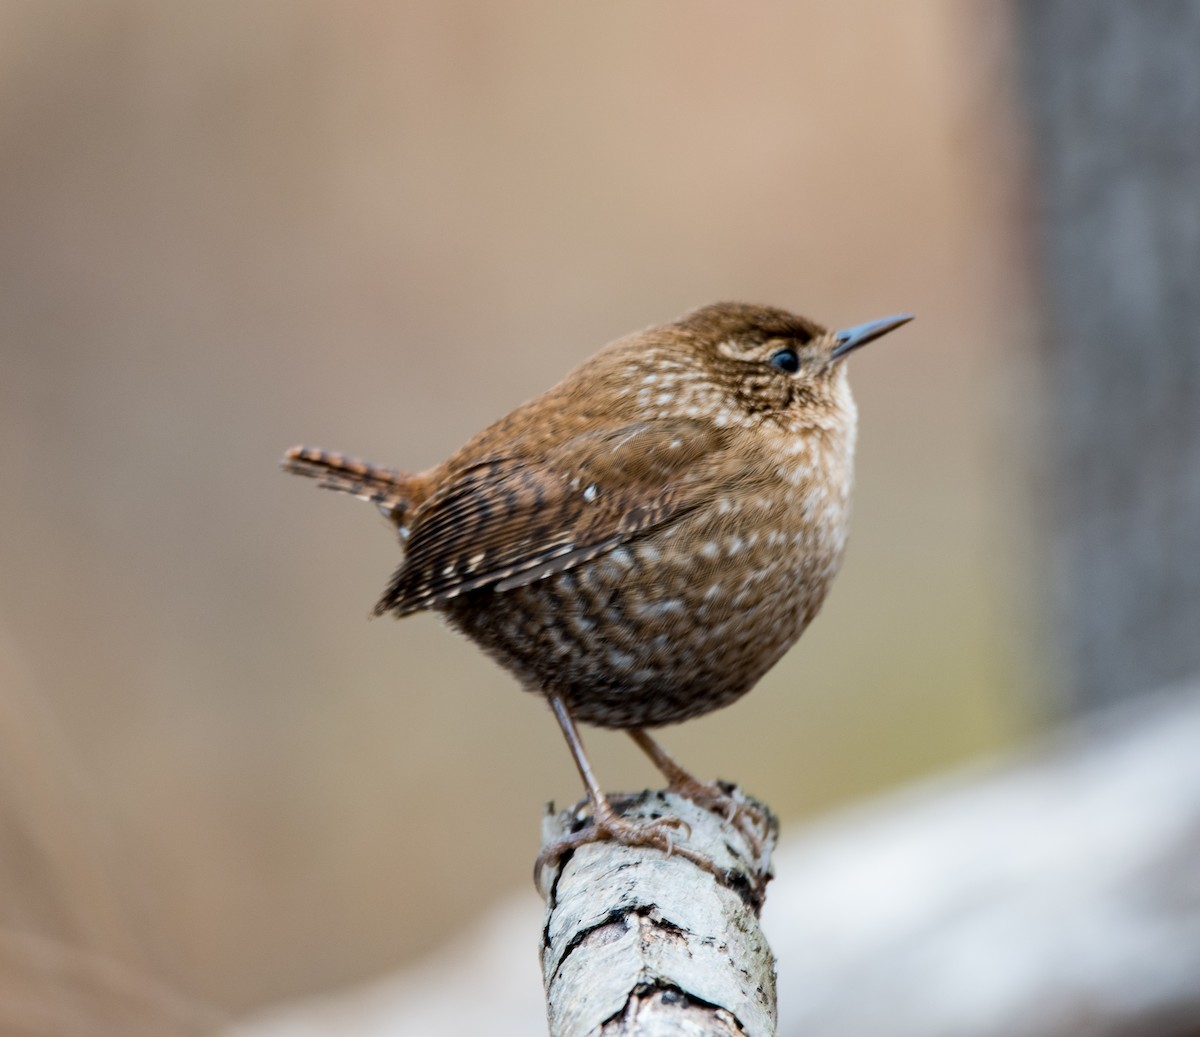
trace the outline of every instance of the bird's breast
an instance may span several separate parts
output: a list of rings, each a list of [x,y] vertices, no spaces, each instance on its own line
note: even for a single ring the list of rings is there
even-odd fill
[[[446,610],[449,619],[505,665],[530,689],[565,693],[578,720],[609,727],[654,726],[677,722],[728,704],[750,689],[798,638],[818,610],[841,560],[846,538],[848,484],[804,477],[808,459],[714,494],[702,506],[578,566],[501,594],[466,594]]]

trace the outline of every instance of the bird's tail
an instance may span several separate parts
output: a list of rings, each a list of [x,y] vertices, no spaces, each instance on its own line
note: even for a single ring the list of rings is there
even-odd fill
[[[287,451],[281,463],[282,470],[295,474],[317,479],[320,487],[350,494],[359,499],[375,503],[386,516],[402,528],[410,502],[410,484],[414,477],[400,470],[381,467],[362,460],[314,448],[298,446]]]

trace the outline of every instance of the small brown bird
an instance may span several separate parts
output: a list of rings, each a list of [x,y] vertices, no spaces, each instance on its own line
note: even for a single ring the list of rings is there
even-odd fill
[[[693,855],[673,842],[675,819],[637,825],[616,815],[592,772],[574,722],[627,730],[679,792],[715,808],[736,809],[721,788],[699,782],[672,760],[643,730],[715,711],[745,694],[799,637],[818,611],[842,559],[847,533],[857,415],[843,363],[848,353],[913,319],[900,315],[835,332],[779,309],[721,302],[610,343],[555,386],[481,432],[443,463],[415,475],[304,447],[292,448],[282,463],[286,470],[375,503],[397,528],[404,557],[374,612],[400,617],[426,609],[439,612],[533,691],[545,695],[563,731],[591,799],[593,825],[545,852],[538,864],[584,842],[607,838]]]

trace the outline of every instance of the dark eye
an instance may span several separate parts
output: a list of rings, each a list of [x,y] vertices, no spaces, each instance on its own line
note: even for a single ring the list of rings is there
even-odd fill
[[[796,352],[790,348],[784,348],[774,352],[770,358],[770,363],[780,370],[790,374],[796,373],[800,367],[800,361]]]

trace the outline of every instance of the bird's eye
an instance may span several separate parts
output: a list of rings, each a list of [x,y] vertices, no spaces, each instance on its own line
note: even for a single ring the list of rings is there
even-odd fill
[[[790,348],[782,348],[771,355],[770,362],[773,366],[786,373],[793,374],[800,369],[800,360],[796,352]]]

